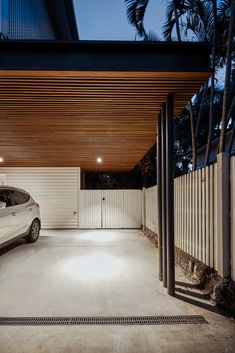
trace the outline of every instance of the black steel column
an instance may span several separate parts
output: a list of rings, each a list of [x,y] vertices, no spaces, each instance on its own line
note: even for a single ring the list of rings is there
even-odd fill
[[[174,296],[175,292],[175,280],[174,241],[174,127],[174,119],[173,115],[174,103],[174,99],[173,95],[168,95],[167,99],[166,112],[166,195],[167,217],[166,233],[167,235],[167,286],[169,295]]]
[[[162,182],[161,203],[161,208],[162,228],[162,244],[163,252],[162,250],[163,276],[163,285],[166,289],[167,285],[167,244],[166,223],[166,106],[167,105],[163,104],[161,114],[161,147],[162,157],[161,159],[162,165],[161,169],[162,173]]]
[[[161,147],[161,127],[162,115],[160,114],[157,120],[157,133],[156,137],[157,139],[156,143],[157,149],[157,171],[156,169],[157,175],[157,197],[158,213],[157,218],[158,216],[158,238],[159,260],[159,280],[163,282],[163,273],[162,252],[162,170],[161,166],[162,162]]]

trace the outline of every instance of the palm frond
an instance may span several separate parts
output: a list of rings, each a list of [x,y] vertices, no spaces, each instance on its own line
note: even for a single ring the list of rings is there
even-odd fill
[[[171,19],[171,20],[165,22],[165,23],[162,28],[162,34],[163,36],[166,41],[171,41],[172,39],[172,34],[175,24],[175,19]]]
[[[220,0],[218,8],[218,14],[221,16],[225,15],[229,10],[230,12],[231,6],[231,0]]]
[[[125,0],[126,8],[126,12],[128,20],[132,26],[133,25],[136,28],[138,35],[142,37],[146,37],[146,34],[143,23],[146,10],[147,6],[148,6],[149,0]]]
[[[145,40],[150,41],[158,42],[162,40],[161,39],[155,32],[151,31],[150,30],[147,34],[146,32],[146,36]]]

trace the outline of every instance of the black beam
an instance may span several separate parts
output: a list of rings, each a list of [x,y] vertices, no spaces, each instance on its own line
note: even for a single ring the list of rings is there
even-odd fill
[[[157,214],[158,219],[158,238],[159,260],[159,280],[163,282],[163,269],[162,252],[163,248],[162,247],[162,171],[161,164],[162,166],[161,143],[161,126],[162,118],[161,114],[160,114],[157,120],[157,133],[156,137],[157,139],[156,143],[157,149],[157,195],[158,215]]]
[[[161,160],[162,164],[161,166],[162,176],[161,202],[161,206],[162,230],[162,245],[163,249],[162,253],[163,263],[163,285],[166,289],[167,285],[167,243],[166,222],[166,217],[167,219],[166,210],[166,109],[165,102],[162,107],[161,114],[161,148],[162,156]]]
[[[175,280],[174,241],[174,131],[174,119],[173,115],[174,103],[174,99],[173,95],[167,95],[166,116],[166,189],[167,223],[167,286],[169,295],[174,296],[175,292]]]
[[[77,26],[77,22],[73,2],[73,0],[44,0],[48,13],[52,26],[54,30],[55,38],[58,40],[79,40],[79,36]]]
[[[207,44],[201,43],[170,43],[164,42],[160,43],[152,42],[86,41],[67,42],[49,41],[9,41],[0,41],[0,69],[5,70],[68,70],[101,71],[126,71],[141,72],[145,71],[158,72],[209,72],[209,48]]]

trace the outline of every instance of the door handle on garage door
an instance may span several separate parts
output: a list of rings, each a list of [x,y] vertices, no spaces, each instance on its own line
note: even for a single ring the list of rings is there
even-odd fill
[[[17,214],[15,213],[11,213],[12,216],[15,216]]]

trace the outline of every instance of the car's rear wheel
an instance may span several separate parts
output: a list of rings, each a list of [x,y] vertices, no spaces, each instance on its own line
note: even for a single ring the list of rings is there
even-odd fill
[[[32,243],[36,242],[38,239],[40,231],[40,224],[38,220],[36,218],[32,223],[32,225],[31,225],[29,233],[25,238],[27,242]]]

